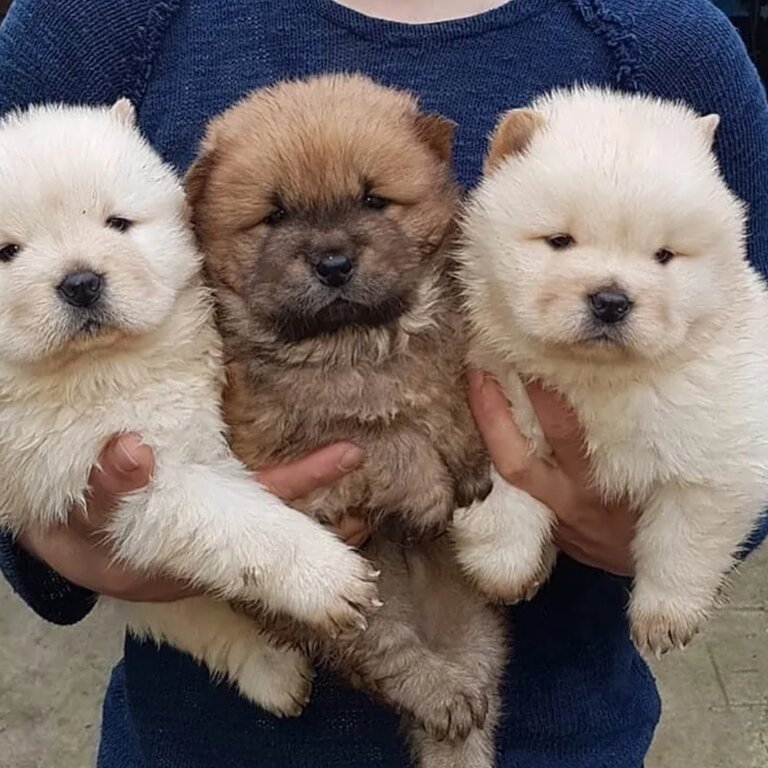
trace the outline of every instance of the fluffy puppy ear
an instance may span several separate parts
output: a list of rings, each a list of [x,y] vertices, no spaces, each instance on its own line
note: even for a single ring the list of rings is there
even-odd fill
[[[121,123],[129,127],[134,127],[137,123],[137,117],[136,108],[128,98],[120,98],[111,106],[110,111],[113,116]]]
[[[484,172],[487,174],[497,169],[504,160],[511,156],[523,153],[529,145],[535,134],[546,126],[545,118],[539,113],[530,109],[523,108],[511,110],[503,114],[499,119],[489,141],[488,151],[484,163]]]
[[[720,115],[714,113],[698,118],[697,122],[704,138],[710,148],[713,146],[718,128],[721,121]]]
[[[453,152],[453,146],[456,124],[448,118],[436,113],[423,113],[417,115],[415,119],[416,132],[420,139],[429,146],[434,153],[442,162],[451,163]]]
[[[205,141],[197,157],[189,168],[184,178],[184,185],[188,203],[194,212],[204,199],[209,178],[216,161],[216,151],[213,146],[207,146]]]

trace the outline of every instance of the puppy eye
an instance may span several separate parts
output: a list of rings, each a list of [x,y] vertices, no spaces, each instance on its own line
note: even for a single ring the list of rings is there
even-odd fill
[[[272,212],[263,219],[263,223],[269,226],[274,226],[278,224],[286,217],[287,213],[284,208],[280,206],[277,206],[271,211]]]
[[[574,238],[568,234],[562,233],[545,238],[548,244],[553,250],[564,250],[569,248],[575,244]]]
[[[655,253],[654,257],[657,262],[662,265],[667,263],[675,257],[675,253],[669,249],[665,248],[661,248]]]
[[[11,261],[17,256],[21,249],[20,245],[14,244],[8,244],[0,249],[0,262],[6,263]]]
[[[387,199],[376,195],[366,194],[363,198],[363,206],[369,209],[376,210],[381,210],[387,207],[391,202]]]
[[[118,232],[123,233],[127,232],[132,227],[134,222],[122,217],[113,216],[106,219],[106,225],[110,228]]]

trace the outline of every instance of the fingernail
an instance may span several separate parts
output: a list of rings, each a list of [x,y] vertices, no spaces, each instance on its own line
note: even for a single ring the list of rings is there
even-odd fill
[[[343,453],[338,463],[338,467],[341,471],[348,472],[359,467],[363,460],[364,454],[360,448],[356,446],[351,446]]]
[[[483,372],[477,369],[470,369],[468,373],[468,381],[470,386],[474,388],[479,388],[483,385],[485,377]]]
[[[140,439],[134,436],[129,436],[121,439],[116,446],[116,455],[115,459],[117,469],[124,473],[131,473],[139,468],[139,462],[136,457],[136,452],[141,445]]]

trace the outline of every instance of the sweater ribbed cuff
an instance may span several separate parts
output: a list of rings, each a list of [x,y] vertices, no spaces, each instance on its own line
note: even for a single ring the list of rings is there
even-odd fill
[[[9,534],[0,534],[0,568],[16,593],[42,618],[52,623],[60,625],[71,625],[83,619],[92,609],[95,604],[97,597],[94,593],[70,582],[17,545]]]

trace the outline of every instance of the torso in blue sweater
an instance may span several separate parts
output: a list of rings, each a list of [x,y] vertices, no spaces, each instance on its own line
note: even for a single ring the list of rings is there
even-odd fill
[[[705,0],[517,0],[473,19],[414,27],[368,19],[325,0],[79,0],[17,0],[0,34],[0,110],[39,100],[107,102],[127,95],[139,104],[142,128],[167,159],[182,171],[189,163],[206,120],[249,90],[282,78],[332,70],[363,71],[385,82],[417,91],[428,108],[446,114],[459,124],[455,163],[462,183],[472,185],[479,174],[485,141],[498,112],[524,103],[552,87],[582,81],[684,99],[703,112],[719,112],[724,118],[717,145],[728,181],[751,205],[750,257],[760,270],[768,271],[768,197],[761,179],[768,162],[768,115],[762,89],[729,22]],[[630,644],[624,616],[627,583],[562,558],[552,580],[531,604],[511,611],[517,645],[506,675],[504,723],[499,736],[499,765],[532,768],[636,768],[641,765],[659,715],[659,702],[651,675]],[[180,653],[127,640],[124,660],[115,670],[106,696],[99,766],[112,768],[398,768],[408,765],[394,715],[321,674],[310,707],[299,720],[279,721],[246,704],[227,684],[213,685],[205,671]],[[78,620],[90,610],[94,598],[57,577],[3,540],[0,544],[0,563],[14,587],[44,617],[62,624]]]

